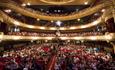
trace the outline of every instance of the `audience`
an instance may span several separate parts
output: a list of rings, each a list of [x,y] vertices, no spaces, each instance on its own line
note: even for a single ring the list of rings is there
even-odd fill
[[[13,49],[9,51],[4,52],[2,57],[0,58],[0,62],[1,70],[44,70],[48,68],[48,64],[53,55],[57,56],[56,57],[55,63],[54,66],[54,70],[115,70],[115,62],[110,54],[107,53],[103,51],[95,50],[94,47],[84,46],[86,45],[75,45],[71,44],[63,45],[59,45],[57,46],[52,44],[44,43],[45,44],[37,45],[32,45],[21,47],[17,49]],[[91,51],[90,47],[91,48],[93,49]],[[57,52],[54,52],[55,51]]]
[[[22,49],[22,47],[17,49],[14,49],[10,51],[4,52],[3,56],[0,61],[0,63],[3,63],[0,65],[4,65],[1,67],[4,67],[4,70],[44,70],[47,65],[49,60],[51,57],[50,58],[51,54],[51,48],[49,48],[49,45],[30,45],[32,46],[25,47],[25,45]]]
[[[39,36],[44,37],[49,36],[56,37],[58,35],[51,33],[53,34],[47,33],[40,33],[32,32],[34,33],[30,32],[9,32],[8,35],[15,35],[28,36]],[[89,36],[93,35],[94,36],[99,35],[103,35],[103,33],[97,32],[84,32],[82,33],[61,33],[60,35],[61,37],[65,37],[70,36],[70,37],[79,36]]]
[[[97,52],[93,50],[91,51],[85,50],[88,49],[86,46],[67,46],[63,47],[65,46],[61,47],[59,52],[58,53],[57,57],[57,61],[56,61],[54,69],[57,70],[115,70],[115,62],[113,59],[112,61],[112,57],[109,55],[103,52]]]

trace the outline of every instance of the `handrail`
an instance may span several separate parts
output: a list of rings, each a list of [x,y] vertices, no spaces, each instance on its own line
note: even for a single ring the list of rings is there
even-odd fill
[[[101,35],[97,36],[99,35],[95,36],[82,36],[68,37],[58,37],[62,40],[90,40],[97,41],[95,40],[106,41],[111,41],[115,40],[115,33],[110,33],[106,35],[103,35],[99,36]],[[51,40],[55,38],[56,37],[42,37],[36,36],[38,37],[32,36],[23,36],[9,35],[0,35],[0,40]]]
[[[50,21],[54,20],[54,21],[58,20],[62,21],[67,20],[71,20],[81,18],[87,16],[96,12],[105,7],[109,7],[111,4],[108,2],[103,3],[98,5],[94,7],[90,7],[86,9],[82,10],[79,12],[74,12],[73,14],[62,16],[55,16],[57,15],[53,16],[55,15],[50,15],[50,16],[47,14],[41,13],[43,12],[34,11],[34,10],[19,6],[19,5],[15,3],[15,5],[13,1],[13,3],[8,2],[10,3],[2,3],[1,1],[0,6],[6,7],[12,9],[17,12],[18,12],[26,16],[27,16],[38,19],[38,18],[44,20],[50,20]]]

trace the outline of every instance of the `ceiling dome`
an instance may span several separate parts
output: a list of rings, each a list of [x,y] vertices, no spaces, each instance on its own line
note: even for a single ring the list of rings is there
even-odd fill
[[[62,5],[63,4],[69,3],[74,1],[76,0],[39,0],[45,3],[54,4]]]

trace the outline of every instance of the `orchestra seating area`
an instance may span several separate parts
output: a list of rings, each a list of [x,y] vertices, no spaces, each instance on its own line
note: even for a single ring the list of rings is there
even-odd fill
[[[53,70],[82,70],[86,69],[91,70],[100,70],[102,68],[106,70],[113,70],[115,69],[114,64],[115,66],[115,62],[111,55],[106,53],[103,51],[97,50],[99,51],[93,50],[87,50],[92,47],[90,45],[90,47],[83,45],[77,45],[69,44],[61,46],[54,47],[53,45],[49,44],[44,44],[40,45],[34,45],[24,46],[19,48],[15,48],[9,51],[6,51],[2,54],[4,55],[0,57],[0,64],[1,70],[3,69],[8,70],[27,70],[25,69],[34,70],[45,70],[51,67],[52,65]],[[52,61],[53,60],[55,61]]]
[[[49,36],[56,37],[58,35],[51,33],[43,33],[29,32],[8,32],[8,35],[13,35],[26,36],[39,36],[44,37]],[[90,36],[94,35],[92,36],[101,35],[105,35],[103,33],[99,32],[83,32],[79,33],[61,33],[60,36],[62,37],[71,36],[69,37],[80,36]]]
[[[16,69],[20,70],[24,70],[24,68],[26,68],[34,70],[37,68],[37,70],[39,69],[40,70],[44,70],[47,66],[49,62],[49,59],[50,61],[52,55],[51,50],[48,45],[32,45],[28,46],[25,46],[18,48],[13,49],[9,51],[4,52],[3,56],[0,58],[0,67],[1,67],[6,70],[10,70],[8,69],[12,70]],[[2,70],[1,68],[0,70]]]
[[[105,53],[100,51],[96,52],[97,51],[88,51],[86,50],[86,46],[76,46],[79,47],[79,48],[71,50],[67,49],[69,48],[63,49],[58,53],[57,58],[57,62],[55,64],[55,70],[102,70],[100,69],[109,70],[113,70],[115,69],[114,65],[115,67],[115,61],[113,60],[112,59],[111,55]]]

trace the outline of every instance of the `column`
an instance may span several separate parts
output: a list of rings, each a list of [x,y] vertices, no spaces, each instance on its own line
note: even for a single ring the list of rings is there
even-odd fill
[[[115,0],[112,0],[112,12],[114,20],[114,24],[115,22]]]
[[[113,47],[113,51],[115,55],[115,43],[112,42],[110,43]]]

